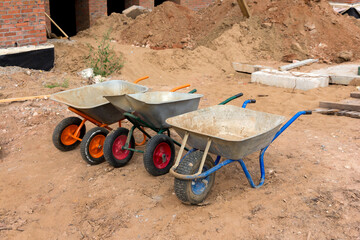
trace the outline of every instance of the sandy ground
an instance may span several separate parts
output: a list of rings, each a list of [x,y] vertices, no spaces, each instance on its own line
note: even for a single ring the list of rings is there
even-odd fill
[[[107,162],[94,166],[87,165],[81,157],[79,148],[69,152],[61,152],[52,145],[52,132],[59,121],[73,115],[64,105],[46,99],[0,104],[0,239],[297,239],[360,239],[360,152],[359,119],[340,116],[329,116],[317,114],[302,116],[287,129],[268,149],[265,156],[266,178],[265,185],[258,189],[251,188],[240,166],[236,162],[217,171],[214,188],[201,206],[184,205],[176,197],[174,191],[174,178],[168,174],[157,178],[149,175],[144,168],[141,154],[135,153],[133,158],[126,167],[114,169]],[[200,21],[177,34],[173,25],[182,19],[181,11],[170,10],[159,8],[159,14],[154,14],[130,21],[121,15],[113,15],[100,21],[93,27],[73,37],[73,41],[61,40],[50,41],[55,45],[56,62],[53,71],[44,72],[12,67],[0,68],[0,99],[49,94],[86,85],[92,81],[82,78],[76,73],[88,67],[85,60],[89,52],[88,43],[96,48],[96,39],[113,26],[111,45],[118,54],[123,53],[124,67],[120,73],[112,74],[109,79],[122,79],[131,81],[147,75],[151,78],[141,82],[152,90],[169,90],[177,86],[189,83],[192,87],[179,91],[186,92],[193,88],[205,96],[200,101],[200,109],[215,105],[227,98],[240,92],[244,93],[243,98],[232,101],[232,105],[241,106],[245,99],[256,99],[258,103],[249,105],[250,109],[282,115],[289,119],[298,111],[316,109],[320,101],[339,101],[349,97],[349,93],[356,90],[355,86],[332,86],[306,91],[278,88],[248,83],[251,76],[234,72],[230,62],[245,62],[273,67],[281,66],[280,60],[319,58],[321,62],[294,70],[308,72],[330,66],[345,53],[344,61],[359,59],[358,20],[334,14],[325,1],[248,1],[254,17],[248,20],[239,21],[235,2],[227,1],[216,4],[196,17]],[[136,41],[141,44],[169,48],[164,50],[153,50],[148,47],[135,47],[132,39],[124,46],[124,31],[137,30]],[[258,152],[244,159],[256,183],[259,176]],[[163,21],[162,14],[171,12],[170,21]],[[185,49],[176,48],[179,40]],[[167,44],[158,42],[163,39],[168,40]],[[192,50],[186,48],[195,43]],[[183,10],[185,15],[189,15],[188,10]],[[147,24],[149,20],[158,24]],[[89,123],[87,129],[95,127]],[[349,63],[360,65],[359,61]],[[182,140],[174,133],[176,140]]]
[[[78,148],[70,152],[61,152],[54,147],[51,141],[52,132],[57,123],[65,117],[73,115],[62,105],[46,100],[1,104],[0,194],[0,239],[221,239],[360,239],[360,198],[359,135],[360,129],[359,120],[353,118],[315,114],[301,117],[272,144],[265,155],[266,177],[265,185],[258,189],[251,188],[238,164],[229,165],[217,172],[214,188],[202,206],[183,205],[175,196],[173,186],[173,177],[169,175],[154,177],[148,174],[143,166],[141,154],[135,154],[129,164],[116,170],[105,163],[90,167],[82,159]],[[118,45],[125,57],[126,63],[121,75],[113,75],[112,79],[121,78],[133,80],[144,75],[151,76],[142,83],[155,90],[168,90],[178,85],[189,83],[205,96],[201,99],[200,108],[214,105],[234,94],[244,92],[243,98],[230,103],[240,107],[244,99],[255,98],[258,103],[249,105],[250,109],[283,115],[289,118],[299,110],[316,109],[320,100],[338,101],[347,97],[356,88],[352,86],[334,86],[306,91],[277,88],[248,83],[251,77],[232,72],[230,62],[223,66],[210,51],[206,61],[198,60],[197,56],[202,54],[201,49],[193,51],[170,49],[161,51]],[[50,72],[31,71],[1,68],[1,98],[46,94],[80,86],[87,83],[71,71],[66,73],[56,69]],[[244,158],[255,180],[259,177],[257,153]],[[46,88],[43,84],[61,81],[68,79],[69,87]],[[315,65],[304,70],[317,69],[324,64]],[[275,66],[281,64],[269,61],[268,65]]]

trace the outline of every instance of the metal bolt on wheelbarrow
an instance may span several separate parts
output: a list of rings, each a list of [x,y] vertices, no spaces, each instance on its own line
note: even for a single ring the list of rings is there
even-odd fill
[[[145,168],[149,173],[155,176],[166,174],[172,165],[175,157],[175,144],[180,146],[180,144],[170,137],[169,125],[165,121],[167,118],[193,111],[197,109],[202,95],[198,94],[193,94],[197,90],[193,90],[189,93],[179,93],[174,91],[186,86],[182,86],[172,90],[172,92],[151,92],[135,94],[129,94],[121,99],[115,96],[103,96],[118,109],[124,109],[124,105],[130,106],[124,114],[125,118],[133,125],[129,130],[125,128],[119,128],[112,132],[106,137],[104,145],[104,154],[107,161],[114,167],[121,167],[127,164],[133,156],[134,152],[143,153],[143,160]],[[135,129],[139,130],[149,138],[144,151],[135,149],[133,133]],[[155,132],[156,136],[151,136],[145,129],[146,128]]]
[[[241,166],[251,186],[257,188],[263,185],[265,178],[264,159],[264,155],[270,144],[289,126],[301,115],[306,114],[311,114],[311,111],[301,111],[296,114],[287,122],[282,126],[285,120],[285,117],[268,113],[245,109],[246,105],[245,102],[242,108],[234,106],[215,106],[195,111],[167,119],[167,123],[183,138],[182,144],[177,156],[174,166],[170,169],[170,173],[175,177],[174,186],[176,195],[183,203],[198,204],[202,202],[208,195],[215,181],[215,172],[224,166],[237,161]],[[255,185],[242,159],[246,156],[260,150],[260,154],[259,158],[261,175],[259,184]],[[190,145],[192,148],[183,158],[181,157],[186,144]],[[207,154],[210,153],[218,155],[215,161]],[[220,163],[221,158],[227,159]]]
[[[122,95],[142,92],[146,92],[148,88],[140,85],[134,84],[149,77],[147,76],[137,80],[133,83],[120,80],[114,80],[78,88],[56,93],[50,96],[52,100],[68,105],[68,109],[83,118],[83,120],[77,117],[69,117],[62,120],[56,127],[53,133],[52,139],[55,147],[62,151],[69,151],[74,149],[81,143],[80,149],[83,159],[88,163],[92,165],[101,163],[105,160],[103,154],[103,146],[106,136],[111,129],[108,125],[118,122],[120,126],[122,121],[125,117],[122,112],[117,109],[104,98],[103,95]],[[85,122],[89,121],[97,126],[86,133]]]

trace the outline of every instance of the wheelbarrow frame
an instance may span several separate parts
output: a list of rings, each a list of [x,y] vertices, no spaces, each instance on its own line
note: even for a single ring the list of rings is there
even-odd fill
[[[146,159],[146,151],[150,152],[154,149],[148,150],[148,145],[144,152],[144,150],[140,150],[130,147],[133,136],[134,130],[137,129],[143,133],[147,138],[151,139],[160,135],[166,132],[169,139],[170,139],[171,145],[176,145],[180,147],[183,145],[171,137],[170,131],[170,127],[158,127],[154,126],[151,122],[145,121],[139,117],[130,112],[125,112],[124,115],[125,117],[132,125],[128,132],[125,144],[121,146],[121,150],[126,150],[130,151],[144,154],[144,164],[147,171],[152,175],[156,176],[166,174],[172,166],[173,160],[170,160],[169,164],[163,169],[154,169],[153,166],[155,165],[155,161],[153,158],[154,165],[150,164],[150,160]],[[118,167],[124,166],[132,157],[132,156],[125,160],[127,161],[119,164],[113,162],[114,160],[107,159],[111,165]],[[105,141],[106,149],[106,153],[110,152],[110,147],[115,143],[108,141],[110,142]],[[244,94],[240,93],[236,95],[223,102],[224,104],[243,95]],[[147,128],[155,132],[156,133],[153,137],[144,129]],[[109,154],[105,154],[110,158],[114,155]],[[196,89],[193,90],[188,93],[195,93]],[[165,162],[164,155],[163,157],[163,162]],[[182,148],[188,151],[188,148]],[[172,158],[170,155],[170,159]]]
[[[169,171],[171,175],[178,179],[185,180],[192,180],[203,179],[209,176],[217,171],[223,167],[230,164],[234,162],[238,162],[241,166],[246,177],[251,187],[255,188],[259,188],[264,184],[265,180],[265,175],[264,156],[266,151],[272,142],[280,136],[294,121],[302,115],[312,114],[312,111],[299,111],[290,119],[278,130],[273,138],[269,144],[265,147],[260,150],[259,158],[260,172],[260,179],[258,184],[255,184],[243,160],[241,159],[226,159],[220,163],[221,157],[222,156],[218,155],[214,163],[215,166],[202,172],[209,150],[212,141],[210,137],[208,137],[208,141],[205,148],[203,153],[198,171],[194,174],[190,175],[181,174],[176,171],[179,165],[187,156],[193,152],[198,151],[198,149],[194,148],[190,150],[182,157],[181,157],[185,148],[188,138],[191,133],[188,131],[186,131],[179,151],[177,157],[176,161],[172,168]],[[241,108],[246,108],[249,100],[244,102]]]

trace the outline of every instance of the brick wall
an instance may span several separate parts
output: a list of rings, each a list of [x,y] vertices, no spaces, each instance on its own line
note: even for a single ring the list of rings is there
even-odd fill
[[[90,27],[90,13],[89,8],[90,8],[89,4],[89,0],[76,0],[75,2],[76,20],[76,30],[77,32],[83,30],[84,30]]]
[[[49,0],[45,0],[45,11],[50,17],[50,9]],[[51,33],[51,22],[46,16],[45,18],[46,26],[49,32],[50,31]]]
[[[149,9],[153,9],[154,7],[154,0],[138,0],[138,5]],[[133,5],[135,5],[134,3]]]
[[[107,0],[88,0],[89,2],[90,21],[90,26],[94,24],[97,19],[107,15]]]
[[[16,42],[18,46],[33,45],[37,45],[46,42],[45,17],[43,13],[45,11],[44,0],[0,0],[0,47],[2,48],[15,46]]]

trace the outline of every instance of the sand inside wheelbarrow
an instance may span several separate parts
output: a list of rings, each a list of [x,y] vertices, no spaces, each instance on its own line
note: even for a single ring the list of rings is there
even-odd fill
[[[109,102],[102,96],[116,96],[135,93],[148,90],[146,89],[148,88],[121,80],[114,80],[92,85],[78,88],[53,94],[51,97],[54,100],[79,109],[88,108],[94,108]]]
[[[277,127],[284,122],[285,118],[282,116],[261,112],[251,110],[229,105],[227,106],[222,106],[218,105],[211,107],[195,111],[178,116],[167,120],[167,123],[177,128],[187,131],[196,133],[214,138],[218,138],[229,141],[239,141],[259,135],[270,131]]]

